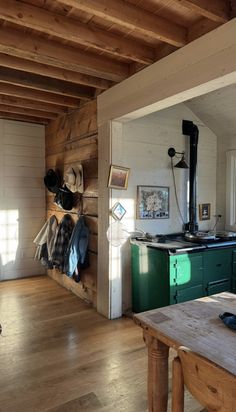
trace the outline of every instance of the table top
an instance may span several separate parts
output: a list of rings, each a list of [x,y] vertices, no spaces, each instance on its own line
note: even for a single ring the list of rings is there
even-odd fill
[[[169,346],[176,349],[180,346],[186,346],[195,352],[203,356],[236,375],[236,331],[227,328],[219,318],[219,314],[226,312],[230,312],[236,314],[236,295],[228,292],[218,294],[198,299],[137,314],[134,317],[135,323],[142,327],[148,333],[160,340]]]

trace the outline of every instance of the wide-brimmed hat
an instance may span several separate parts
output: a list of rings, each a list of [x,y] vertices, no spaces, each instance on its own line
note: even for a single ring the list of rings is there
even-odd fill
[[[69,168],[65,171],[64,178],[64,182],[66,186],[70,191],[74,193],[76,192],[83,193],[84,191],[83,172],[83,168],[81,164],[71,167],[67,167]]]
[[[55,193],[57,192],[61,185],[61,177],[58,171],[57,170],[49,169],[47,172],[46,176],[44,177],[44,181],[45,185],[50,192]]]

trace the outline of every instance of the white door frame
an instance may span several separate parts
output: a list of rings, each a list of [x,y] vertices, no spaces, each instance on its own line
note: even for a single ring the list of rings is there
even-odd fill
[[[111,189],[107,189],[107,183],[110,165],[112,161],[112,121],[118,121],[123,122],[135,119],[169,107],[187,100],[236,83],[236,18],[216,29],[134,75],[121,83],[115,86],[98,96],[98,138],[99,144],[98,157],[99,170],[98,174],[99,180],[99,223],[98,250],[98,273],[97,306],[98,311],[108,318],[115,318],[122,315],[122,280],[119,274],[119,266],[114,274],[112,247],[107,241],[106,232],[110,221],[109,214],[111,195]]]

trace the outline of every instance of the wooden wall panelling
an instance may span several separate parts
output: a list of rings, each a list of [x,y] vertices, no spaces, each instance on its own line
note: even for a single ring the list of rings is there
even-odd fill
[[[89,106],[89,112],[86,113],[85,109],[81,110],[77,110],[71,113],[67,116],[63,116],[50,123],[47,128],[47,149],[52,146],[62,143],[69,142],[76,138],[76,141],[85,136],[88,136],[97,133],[97,108],[96,99],[87,105],[81,107],[83,108]]]
[[[79,162],[83,164],[84,178],[84,192],[81,198],[81,203],[70,211],[62,211],[54,202],[54,195],[47,190],[46,197],[47,218],[55,214],[60,222],[65,213],[69,213],[75,222],[78,220],[78,211],[83,213],[85,220],[90,232],[89,245],[89,267],[83,270],[81,276],[81,282],[77,283],[65,275],[54,270],[49,272],[49,275],[65,287],[71,290],[80,297],[96,306],[97,276],[97,244],[98,222],[98,155],[97,132],[97,114],[96,101],[92,101],[81,106],[78,110],[62,116],[49,123],[46,129],[46,168],[57,168],[63,174],[67,167],[75,165]]]

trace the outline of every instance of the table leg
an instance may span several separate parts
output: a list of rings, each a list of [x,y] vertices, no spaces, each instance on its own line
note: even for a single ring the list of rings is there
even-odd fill
[[[144,340],[148,348],[148,402],[149,412],[167,412],[168,394],[168,363],[169,347],[160,341],[156,339],[144,331]]]

